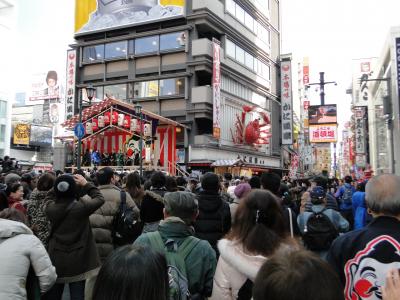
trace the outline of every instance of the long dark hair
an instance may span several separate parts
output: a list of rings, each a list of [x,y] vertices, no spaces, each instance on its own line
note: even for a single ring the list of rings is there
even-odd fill
[[[169,291],[167,267],[166,259],[161,253],[153,251],[152,248],[133,245],[129,245],[120,248],[113,252],[107,259],[100,270],[95,284],[92,298],[98,300],[124,300],[128,299],[133,300],[167,300]]]
[[[274,253],[284,239],[286,238],[287,234],[285,230],[284,221],[281,208],[277,198],[271,192],[264,190],[254,190],[247,195],[240,203],[235,215],[235,221],[232,227],[231,232],[227,235],[227,239],[239,242],[243,244],[243,249],[247,252],[256,255],[268,256]]]

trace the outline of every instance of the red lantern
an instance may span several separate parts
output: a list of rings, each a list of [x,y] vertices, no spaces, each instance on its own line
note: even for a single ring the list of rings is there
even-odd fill
[[[104,115],[104,123],[106,126],[110,124],[110,120],[111,114],[110,112],[106,112]]]
[[[92,121],[92,128],[93,132],[98,130],[99,129],[98,124],[98,120],[97,118],[93,118]]]
[[[129,115],[125,115],[124,118],[124,122],[123,127],[129,129],[130,129],[131,121],[131,119]]]
[[[115,112],[112,113],[112,124],[117,124],[118,122],[118,112],[113,111]]]

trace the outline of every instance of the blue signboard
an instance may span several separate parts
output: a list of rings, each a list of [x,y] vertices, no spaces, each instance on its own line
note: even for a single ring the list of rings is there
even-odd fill
[[[81,138],[85,135],[85,129],[83,123],[77,123],[75,127],[74,128],[74,133],[76,137]]]

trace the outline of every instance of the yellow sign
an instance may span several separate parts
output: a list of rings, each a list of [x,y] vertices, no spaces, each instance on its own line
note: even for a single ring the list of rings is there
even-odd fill
[[[13,140],[14,144],[29,145],[30,129],[30,125],[28,124],[16,124],[14,129],[14,133]]]
[[[100,0],[76,0],[75,13],[75,33],[79,34],[89,32],[104,30],[117,27],[124,27],[137,24],[177,17],[185,15],[185,0],[132,0],[128,1]]]

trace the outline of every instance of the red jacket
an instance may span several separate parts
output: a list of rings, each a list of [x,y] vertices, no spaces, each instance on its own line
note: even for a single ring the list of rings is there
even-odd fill
[[[25,207],[23,205],[20,200],[15,199],[11,197],[8,197],[8,202],[9,208],[14,208],[22,212],[26,215],[27,211]]]

